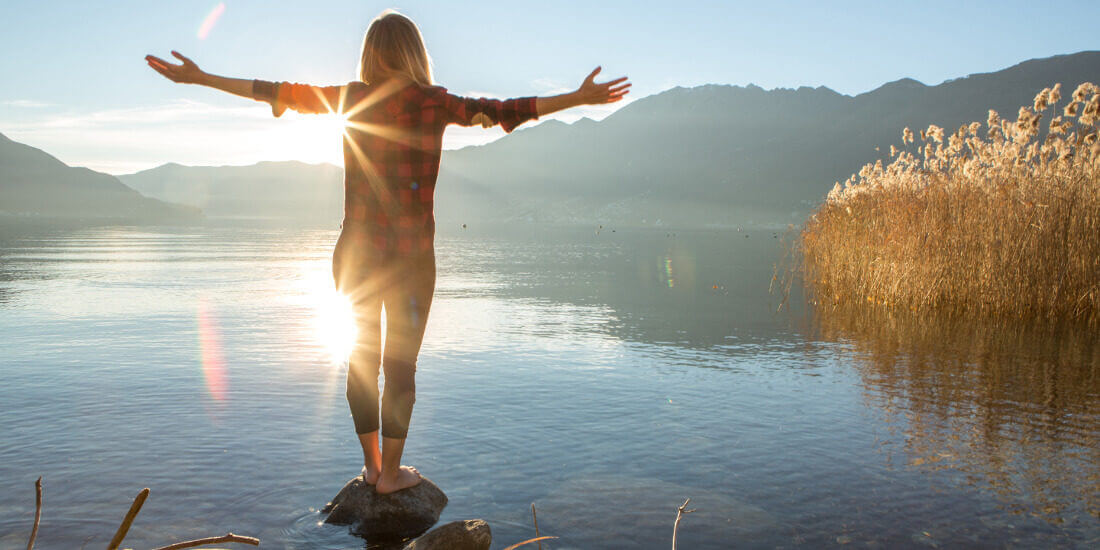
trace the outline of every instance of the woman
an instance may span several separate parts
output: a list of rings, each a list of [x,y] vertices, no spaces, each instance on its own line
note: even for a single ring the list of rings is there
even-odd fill
[[[421,481],[417,469],[400,464],[415,396],[415,368],[435,285],[433,194],[439,167],[443,132],[447,124],[492,126],[499,123],[507,132],[526,121],[574,106],[619,102],[631,86],[624,77],[600,84],[593,82],[600,69],[596,67],[576,91],[558,96],[500,100],[460,98],[433,84],[429,57],[416,24],[401,14],[387,10],[371,23],[363,41],[358,82],[326,87],[230,78],[204,73],[193,61],[173,51],[182,64],[176,65],[150,55],[145,58],[150,67],[174,82],[199,84],[237,95],[270,103],[276,118],[288,108],[305,113],[341,112],[347,119],[343,142],[345,173],[344,219],[333,257],[333,274],[337,290],[351,297],[359,331],[349,362],[347,397],[364,456],[363,477],[382,495],[410,487]],[[386,380],[379,417],[378,377],[380,364]],[[383,305],[386,313],[386,341],[382,347],[380,319]]]

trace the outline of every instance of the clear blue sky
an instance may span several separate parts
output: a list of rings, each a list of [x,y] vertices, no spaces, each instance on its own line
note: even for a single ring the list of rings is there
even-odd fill
[[[51,152],[68,163],[120,174],[170,161],[188,164],[244,164],[267,159],[337,160],[338,138],[327,139],[332,124],[299,117],[273,121],[261,105],[196,87],[171,84],[146,67],[141,58],[148,52],[165,56],[173,47],[191,56],[206,70],[224,75],[322,83],[343,83],[354,78],[361,37],[371,19],[384,8],[397,8],[419,23],[435,63],[437,81],[458,93],[511,96],[547,93],[573,86],[594,66],[602,63],[608,76],[626,74],[634,81],[633,99],[674,87],[708,83],[755,84],[768,88],[824,85],[846,94],[857,94],[906,76],[931,84],[972,73],[996,70],[1033,58],[1100,48],[1100,1],[1074,1],[1049,5],[1018,1],[781,1],[575,2],[419,1],[387,2],[332,0],[317,1],[227,0],[224,13],[205,40],[196,35],[203,18],[220,2],[216,0],[155,2],[121,0],[102,2],[3,0],[0,9],[0,133]],[[448,132],[448,146],[482,142],[500,135],[480,131]],[[604,116],[599,111],[571,115]]]

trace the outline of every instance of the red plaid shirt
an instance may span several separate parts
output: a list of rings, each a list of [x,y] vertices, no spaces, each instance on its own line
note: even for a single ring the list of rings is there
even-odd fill
[[[355,231],[353,236],[377,252],[402,254],[433,251],[434,229],[434,191],[439,169],[443,132],[448,123],[469,126],[481,123],[474,117],[480,113],[509,133],[523,122],[537,118],[536,97],[503,100],[463,98],[449,93],[445,88],[391,80],[377,85],[353,82],[343,86],[320,87],[290,83],[277,83],[257,80],[252,84],[255,99],[269,102],[276,118],[288,108],[304,113],[343,113],[347,119],[343,142],[345,172],[344,229]]]

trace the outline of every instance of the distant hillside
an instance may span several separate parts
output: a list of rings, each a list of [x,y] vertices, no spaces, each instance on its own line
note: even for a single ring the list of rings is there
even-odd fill
[[[0,216],[7,220],[42,220],[57,219],[107,221],[126,223],[175,223],[201,220],[201,212],[194,208],[171,204],[147,197],[125,185],[113,176],[78,167],[71,167],[41,150],[14,141],[0,134]]]
[[[951,129],[969,121],[985,121],[989,108],[1013,118],[1021,105],[1030,105],[1037,91],[1060,81],[1067,96],[1082,81],[1100,82],[1100,52],[1081,53],[1028,61],[995,73],[976,74],[930,87],[907,78],[851,98],[826,88],[776,89],[710,85],[687,89],[678,88],[636,101],[598,123],[584,120],[572,125],[548,123],[517,133],[487,145],[446,153],[437,192],[437,212],[440,220],[507,216],[520,219],[653,225],[656,220],[675,225],[799,223],[835,182],[844,179],[893,144],[899,144],[903,127],[923,128],[932,123]]]
[[[248,166],[194,167],[170,164],[129,175],[119,176],[124,183],[147,195],[200,208],[210,217],[236,217],[281,218],[302,221],[331,221],[334,225],[341,220],[343,193],[341,168],[328,164],[312,165],[294,161],[282,162],[264,162]]]
[[[690,226],[799,223],[834,183],[885,153],[891,144],[899,144],[903,127],[918,129],[934,123],[949,129],[974,120],[984,121],[990,107],[1010,118],[1042,88],[1061,82],[1067,94],[1082,81],[1100,81],[1100,52],[1085,52],[1025,62],[998,72],[977,74],[931,86],[907,78],[854,97],[823,88],[777,89],[716,85],[674,89],[636,101],[600,122],[585,119],[571,125],[552,121],[522,130],[488,145],[444,152],[437,191],[436,216],[443,223],[526,220],[560,223]],[[170,165],[122,178],[125,182],[153,196],[200,206],[212,215],[252,215],[339,220],[341,193],[338,167],[292,163],[263,163],[249,167],[193,168]]]

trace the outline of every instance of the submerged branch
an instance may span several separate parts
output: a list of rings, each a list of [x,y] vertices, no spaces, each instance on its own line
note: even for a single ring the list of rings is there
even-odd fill
[[[674,524],[674,528],[672,540],[672,550],[676,550],[676,542],[678,530],[678,527],[683,516],[696,511],[696,509],[687,510],[686,507],[690,502],[690,498],[687,498],[683,504],[678,507],[677,515]]]
[[[540,537],[539,529],[538,525],[536,512],[534,503],[532,503],[531,506],[536,538]],[[538,541],[538,549],[542,550],[541,541]]]
[[[176,550],[213,544],[228,543],[237,543],[258,546],[260,542],[258,538],[234,534],[230,532],[222,536],[205,538],[179,542],[170,545],[157,548],[154,550]],[[150,492],[150,488],[144,488],[135,498],[130,508],[107,548],[109,550],[117,550],[128,532],[130,527],[143,505]],[[36,509],[34,523],[26,550],[33,550],[40,522],[42,509],[42,480],[40,476],[36,482]]]
[[[212,544],[225,543],[238,543],[258,546],[260,542],[258,538],[236,535],[232,533],[227,533],[226,535],[218,537],[211,537],[180,542],[154,549],[155,550],[176,550]]]
[[[120,545],[136,516],[139,512],[150,492],[150,488],[144,488],[135,498],[121,525],[119,527],[106,550],[116,550]]]
[[[35,483],[36,493],[36,510],[31,534],[27,546],[27,550],[32,550],[36,540],[38,529],[40,524],[43,501],[42,476],[39,476]]]
[[[511,545],[503,550],[513,550],[520,547],[533,542],[539,542],[543,540],[555,539],[559,537],[553,536],[543,536],[530,539]]]

